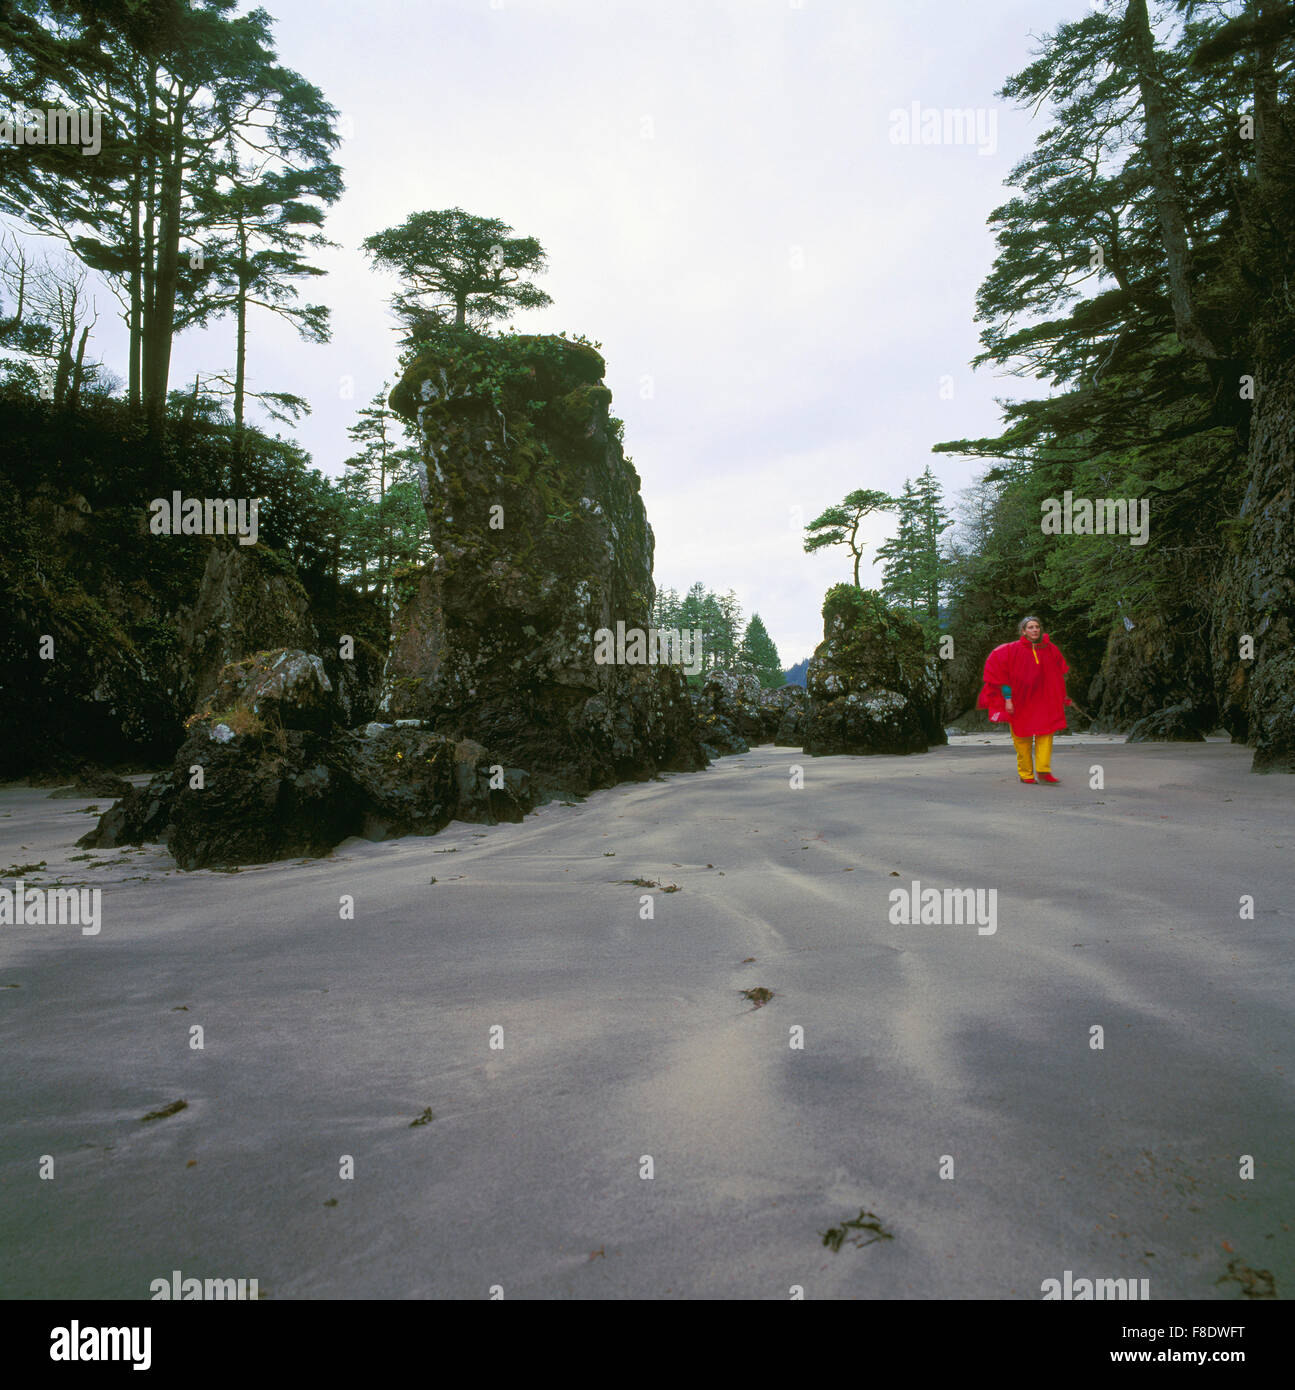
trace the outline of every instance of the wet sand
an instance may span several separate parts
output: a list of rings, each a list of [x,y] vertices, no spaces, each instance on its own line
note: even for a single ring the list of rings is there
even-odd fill
[[[26,882],[102,886],[103,930],[89,938],[72,926],[0,926],[0,1289],[6,1297],[146,1298],[157,1277],[256,1277],[264,1297],[505,1297],[786,1298],[797,1284],[808,1298],[1037,1298],[1046,1278],[1149,1278],[1151,1298],[1240,1299],[1244,1284],[1288,1298],[1295,1283],[1295,1028],[1295,780],[1249,775],[1249,749],[1062,737],[1053,762],[1061,787],[1020,787],[1005,735],[970,735],[924,757],[816,758],[766,746],[698,773],[598,792],[579,805],[548,804],[518,826],[453,825],[436,837],[341,845],[329,859],[181,874],[160,847],[71,858],[94,817],[43,789],[0,788],[0,869],[47,860]],[[995,891],[996,926],[891,923],[892,889],[921,886]],[[864,1211],[878,1221],[859,1247],[842,1223]],[[183,1098],[184,1110],[146,1123],[140,1117]],[[757,1009],[739,993],[758,986],[774,996]],[[821,1239],[835,1226],[848,1238],[836,1254]]]

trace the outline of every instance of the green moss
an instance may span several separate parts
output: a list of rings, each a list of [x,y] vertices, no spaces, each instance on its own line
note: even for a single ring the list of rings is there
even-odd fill
[[[890,628],[894,617],[879,594],[874,591],[861,589],[850,583],[839,583],[828,591],[823,602],[822,611],[826,632],[837,617],[844,618],[847,626],[886,630]]]

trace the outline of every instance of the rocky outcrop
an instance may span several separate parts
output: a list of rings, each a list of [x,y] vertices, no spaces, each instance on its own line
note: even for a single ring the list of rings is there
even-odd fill
[[[1147,742],[1204,742],[1206,732],[1213,727],[1212,723],[1202,721],[1199,707],[1187,702],[1183,702],[1162,709],[1135,722],[1128,732],[1126,741],[1130,743]]]
[[[15,735],[0,740],[0,779],[38,770],[72,774],[89,759],[104,763],[163,756],[168,749],[162,730],[174,729],[187,711],[156,678],[155,655],[147,640],[152,632],[131,621],[109,561],[100,560],[98,568],[109,580],[98,588],[86,586],[96,575],[86,557],[112,553],[113,539],[99,544],[98,528],[108,525],[103,518],[52,503],[44,494],[25,499],[0,475],[0,508],[6,519],[5,541],[0,547],[0,671],[5,722]]]
[[[765,731],[769,739],[776,745],[802,747],[808,699],[807,690],[803,686],[789,684],[778,688],[764,690],[761,695],[761,709]]]
[[[25,498],[0,477],[0,507],[9,519],[7,544],[0,548],[0,586],[9,596],[0,606],[0,651],[6,714],[24,737],[0,742],[0,778],[53,770],[71,773],[85,762],[156,765],[172,756],[183,737],[182,724],[226,664],[261,650],[289,647],[321,652],[345,717],[366,720],[375,707],[382,655],[372,643],[373,604],[347,598],[313,605],[290,563],[264,545],[241,546],[231,536],[152,536],[146,511],[138,505],[94,508],[80,493],[57,503],[45,489]]]
[[[410,834],[434,834],[452,819],[486,822],[519,821],[531,804],[529,776],[524,770],[498,765],[484,747],[470,739],[458,742],[415,725],[387,726],[365,736],[339,733],[330,752],[333,765],[354,789],[363,820],[358,833],[370,839],[388,839]]]
[[[1271,334],[1272,354],[1255,369],[1258,392],[1250,426],[1247,483],[1239,514],[1228,535],[1229,557],[1214,605],[1213,674],[1220,722],[1234,738],[1255,747],[1252,771],[1295,773],[1295,380],[1289,316]]]
[[[83,799],[91,797],[108,797],[119,798],[127,795],[134,789],[127,780],[103,769],[87,766],[79,771],[72,785],[57,788],[48,795],[55,799]]]
[[[352,789],[329,767],[327,736],[296,729],[250,731],[222,738],[223,725],[212,726],[196,725],[177,754],[174,766],[110,810],[79,844],[100,847],[162,839],[180,869],[242,865],[293,857],[323,855],[359,828],[359,811]],[[194,786],[193,767],[201,768],[201,785]]]
[[[196,719],[209,724],[231,723],[238,715],[254,722],[319,732],[330,730],[340,714],[335,692],[320,657],[297,649],[256,654],[226,665],[218,674],[214,691],[202,703]]]
[[[245,547],[223,538],[193,538],[211,548],[193,605],[180,608],[175,619],[180,669],[190,710],[198,697],[212,690],[225,667],[267,650],[288,649],[316,652],[332,687],[331,701],[338,718],[356,723],[369,719],[377,708],[384,653],[372,641],[377,606],[353,596],[321,595],[313,603],[289,562],[263,545]]]
[[[922,628],[908,616],[888,609],[878,594],[841,583],[828,592],[823,606],[824,638],[811,661],[807,682],[808,698],[803,746],[810,755],[926,752],[929,746],[947,742],[940,716],[940,673],[937,659],[926,652]]]
[[[767,741],[761,703],[762,688],[757,677],[750,674],[717,669],[708,672],[702,686],[691,693],[693,706],[701,732],[703,747],[710,758],[749,751],[750,745]]]
[[[702,732],[703,747],[710,758],[748,751],[750,746],[771,743],[800,747],[807,699],[805,687],[786,685],[771,689],[764,688],[758,677],[750,673],[717,669],[708,672],[704,683],[692,693],[693,706]]]
[[[1170,708],[1192,710],[1190,720],[1206,732],[1218,725],[1218,713],[1212,690],[1208,650],[1203,636],[1195,635],[1200,629],[1200,615],[1183,611],[1168,618],[1156,612],[1140,613],[1136,627],[1127,631],[1121,622],[1111,630],[1099,669],[1082,698],[1098,727],[1122,733]]]
[[[205,566],[191,603],[179,606],[173,622],[178,643],[177,667],[191,704],[196,697],[211,690],[224,667],[257,651],[283,648],[316,649],[318,637],[310,618],[308,597],[291,566],[262,545],[244,546],[226,537],[154,538],[155,545],[194,542],[206,551]]]
[[[80,843],[97,848],[163,840],[181,869],[237,865],[324,854],[350,835],[381,839],[410,834],[435,834],[453,818],[487,823],[520,819],[533,801],[527,772],[501,764],[479,742],[454,740],[410,722],[351,731],[330,722],[338,707],[320,657],[298,650],[264,653],[225,667],[200,713],[188,722],[189,733],[171,768],[125,796]]]
[[[540,792],[583,792],[618,781],[704,766],[705,759],[678,667],[609,660],[598,633],[649,628],[653,544],[634,469],[621,450],[618,424],[610,421],[602,358],[591,346],[550,337],[492,337],[447,331],[421,352],[391,396],[392,405],[419,428],[423,495],[436,559],[423,572],[408,575],[382,687],[387,715],[424,718],[449,737],[479,739],[512,764],[527,769]]]

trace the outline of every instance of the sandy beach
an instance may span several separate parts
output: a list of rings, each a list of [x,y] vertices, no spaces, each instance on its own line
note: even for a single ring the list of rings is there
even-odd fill
[[[1036,1298],[1049,1277],[1149,1278],[1151,1298],[1232,1299],[1295,1288],[1294,788],[1289,778],[1249,775],[1250,750],[1225,743],[1127,746],[1117,739],[1058,738],[1055,787],[1020,787],[1005,736],[969,735],[925,756],[814,759],[767,745],[709,768],[543,807],[516,826],[452,825],[437,837],[343,844],[327,859],[180,874],[161,847],[74,855],[94,816],[45,789],[0,789],[0,869],[47,862],[25,881],[102,887],[103,927],[0,927],[0,1290],[9,1298],[148,1298],[151,1281],[172,1276],[254,1278],[267,1298],[515,1298],[789,1298]],[[912,885],[994,891],[996,925],[892,923],[890,892]],[[825,1247],[821,1234],[864,1212],[876,1217],[861,1246]],[[153,1121],[141,1117],[182,1099],[186,1108]],[[741,995],[772,990],[762,1008]]]

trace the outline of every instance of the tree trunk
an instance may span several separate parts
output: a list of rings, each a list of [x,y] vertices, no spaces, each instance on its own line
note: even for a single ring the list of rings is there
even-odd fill
[[[157,84],[157,66],[152,64],[146,73],[145,88],[145,107],[141,114],[140,128],[148,131],[147,161],[144,178],[143,225],[143,242],[141,262],[142,287],[137,340],[139,405],[142,409],[146,404],[147,386],[145,377],[146,339],[153,317],[156,271],[157,210],[157,154],[158,134],[155,112]]]
[[[234,452],[232,474],[232,491],[234,496],[240,496],[244,483],[244,428],[247,322],[247,232],[240,219],[239,231],[240,256],[238,271],[236,354],[234,392]]]
[[[180,87],[169,118],[167,159],[162,172],[156,271],[152,310],[144,335],[144,379],[145,403],[152,427],[157,434],[164,427],[171,352],[174,333],[174,315],[178,273],[182,188],[184,165],[184,123],[188,100]]]
[[[143,243],[142,214],[144,210],[144,179],[141,160],[138,156],[130,184],[131,199],[128,250],[130,258],[128,328],[128,401],[132,410],[139,410],[142,398],[141,365],[143,305]],[[135,69],[135,127],[138,132],[147,130],[142,113],[142,100],[138,65]]]
[[[57,410],[65,404],[73,365],[71,351],[71,339],[70,335],[60,340],[58,349],[56,374],[53,391],[53,404]],[[74,326],[69,333],[76,332]]]
[[[75,409],[79,404],[80,394],[84,378],[84,358],[90,326],[86,325],[82,330],[79,342],[72,374],[68,400],[68,408]]]
[[[1277,146],[1281,131],[1277,79],[1272,46],[1264,48],[1257,48],[1253,54],[1256,171],[1258,182],[1264,186],[1276,173]],[[1284,0],[1279,4],[1274,0],[1251,0],[1250,8],[1261,20],[1270,17],[1285,6]]]
[[[1169,288],[1176,333],[1180,341],[1202,359],[1210,362],[1222,356],[1198,320],[1191,285],[1191,258],[1179,179],[1176,172],[1168,103],[1156,69],[1156,50],[1145,0],[1129,0],[1125,18],[1142,102],[1146,148],[1161,238],[1167,259]]]

